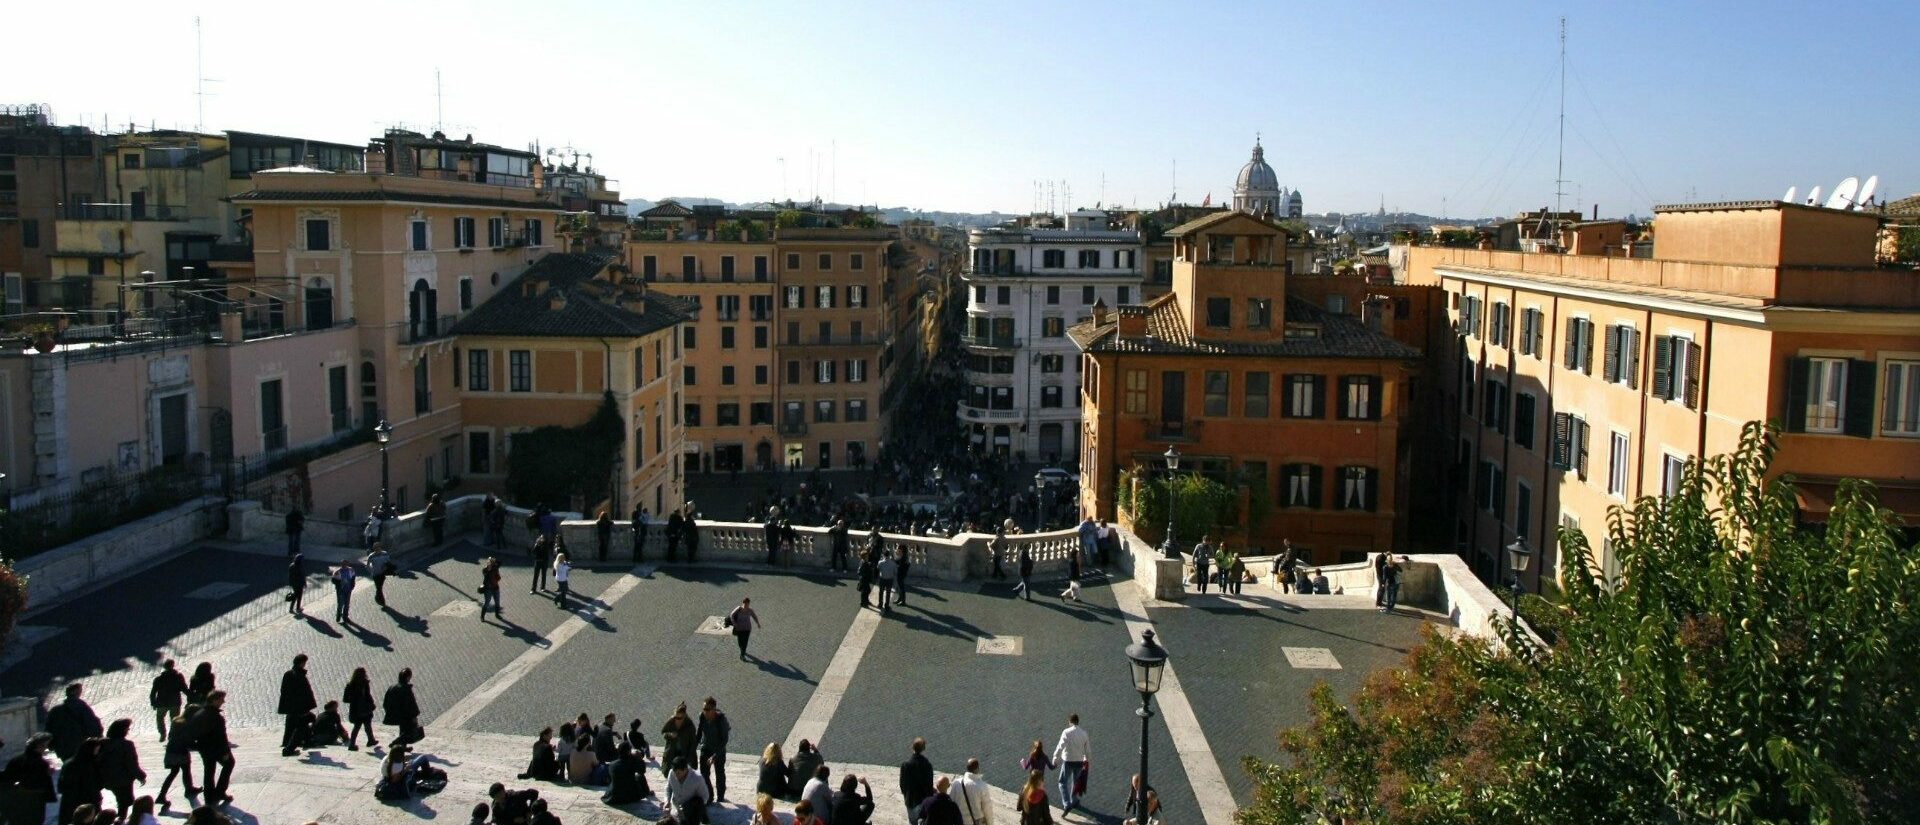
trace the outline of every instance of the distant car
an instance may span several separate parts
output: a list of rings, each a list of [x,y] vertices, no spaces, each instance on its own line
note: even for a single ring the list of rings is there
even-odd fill
[[[1046,484],[1050,486],[1064,483],[1077,482],[1077,474],[1061,468],[1047,468],[1039,471],[1038,476],[1044,480]]]

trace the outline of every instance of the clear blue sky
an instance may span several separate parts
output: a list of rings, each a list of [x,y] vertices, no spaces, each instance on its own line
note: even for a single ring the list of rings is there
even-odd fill
[[[447,130],[504,145],[577,146],[636,197],[704,195],[742,201],[788,196],[945,209],[1023,211],[1035,205],[1034,180],[1060,180],[1075,204],[1158,205],[1177,187],[1180,200],[1225,199],[1258,131],[1283,185],[1301,189],[1309,212],[1399,209],[1477,217],[1553,202],[1558,16],[1569,18],[1567,199],[1617,216],[1669,201],[1767,198],[1876,172],[1888,196],[1920,192],[1919,2],[1348,5],[1344,3],[553,3],[30,3],[9,11],[15,37],[0,58],[0,101],[51,103],[61,120],[194,126],[194,15],[205,30],[206,126],[362,143],[389,123],[435,123],[434,70],[442,72]]]

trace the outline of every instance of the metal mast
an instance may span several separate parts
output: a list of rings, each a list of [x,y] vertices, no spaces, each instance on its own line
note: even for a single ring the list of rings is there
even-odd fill
[[[1559,43],[1560,47],[1560,68],[1558,157],[1556,170],[1555,189],[1555,213],[1562,211],[1562,199],[1564,195],[1564,155],[1565,109],[1566,53],[1566,19],[1563,15],[1560,19]]]

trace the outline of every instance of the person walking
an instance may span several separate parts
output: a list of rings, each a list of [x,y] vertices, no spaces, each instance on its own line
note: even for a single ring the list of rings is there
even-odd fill
[[[661,729],[663,739],[660,763],[664,774],[670,776],[670,767],[677,762],[691,764],[697,759],[697,728],[688,714],[685,704],[680,703]]]
[[[1044,786],[1044,774],[1037,770],[1031,770],[1017,795],[1016,802],[1016,812],[1020,814],[1020,825],[1052,825],[1053,821],[1051,814],[1049,801]]]
[[[991,789],[980,774],[981,764],[978,758],[970,758],[967,763],[965,772],[953,782],[951,793],[958,797],[961,825],[993,825],[991,798]]]
[[[346,704],[348,721],[351,725],[346,742],[350,750],[358,750],[358,741],[361,731],[365,730],[367,746],[371,748],[379,745],[374,733],[373,719],[376,705],[371,689],[370,677],[364,667],[356,667],[343,691],[341,700]]]
[[[1031,579],[1035,564],[1030,544],[1024,544],[1020,547],[1018,562],[1019,583],[1015,589],[1026,601],[1031,601]]]
[[[649,520],[650,516],[646,508],[640,504],[636,504],[630,518],[630,524],[632,535],[633,558],[636,564],[644,561],[644,550],[649,530]]]
[[[196,744],[193,740],[194,718],[202,709],[197,703],[186,706],[184,713],[174,717],[172,734],[166,741],[163,753],[163,764],[167,771],[157,796],[158,804],[164,808],[170,808],[171,804],[167,794],[175,778],[179,778],[187,796],[189,807],[197,807],[196,799],[202,791],[194,786],[192,759]]]
[[[287,576],[287,585],[289,589],[287,600],[289,613],[295,615],[301,615],[303,611],[304,594],[306,586],[306,573],[304,565],[304,554],[297,553],[290,559]]]
[[[496,557],[490,556],[483,562],[481,570],[482,578],[480,589],[482,600],[480,614],[483,619],[490,603],[496,616],[503,616],[503,609],[501,599],[501,580],[500,563]]]
[[[306,669],[308,656],[302,652],[294,657],[291,668],[282,675],[276,712],[284,717],[281,745],[281,755],[286,758],[298,754],[305,741],[306,716],[318,706]]]
[[[379,541],[382,535],[384,523],[380,506],[375,506],[370,511],[362,532],[363,550],[371,550],[374,544]]]
[[[72,823],[76,825],[90,825],[90,819],[86,822],[75,822],[75,812],[83,805],[97,811],[103,786],[101,782],[100,755],[105,740],[99,737],[90,737],[82,742],[75,754],[62,763],[57,780],[59,795],[56,823]]]
[[[137,749],[128,737],[134,721],[129,718],[121,718],[109,725],[106,738],[99,754],[99,777],[102,787],[115,797],[117,810],[124,812],[129,810],[134,802],[133,787],[136,781],[143,785],[148,777],[140,764]]]
[[[365,561],[369,575],[376,587],[375,596],[376,604],[382,607],[387,605],[384,595],[384,584],[388,576],[392,574],[395,568],[390,555],[383,544],[377,543],[367,557]]]
[[[747,651],[751,633],[755,627],[761,625],[759,618],[751,606],[751,598],[743,598],[742,602],[728,614],[724,622],[731,630],[737,641],[741,661],[748,659]]]
[[[345,624],[351,623],[350,614],[351,600],[357,576],[350,563],[342,562],[335,570],[331,578],[335,588],[336,598],[336,621]]]
[[[57,758],[63,763],[77,754],[86,740],[102,736],[104,729],[96,713],[83,698],[84,686],[79,681],[66,685],[62,703],[47,711],[44,728],[51,737],[51,747]]]
[[[1214,548],[1210,535],[1203,535],[1201,541],[1195,545],[1192,553],[1195,572],[1195,578],[1201,594],[1207,593],[1210,568],[1213,562]]]
[[[169,658],[164,661],[161,672],[151,681],[149,695],[149,703],[154,712],[155,723],[161,743],[166,741],[169,722],[180,713],[188,686],[186,679],[177,669],[175,660]]]
[[[385,710],[385,723],[396,727],[399,733],[389,741],[396,744],[403,743],[409,744],[420,741],[425,737],[425,730],[418,724],[421,713],[412,682],[413,671],[409,668],[403,668],[397,675],[396,683],[388,688],[381,703]]]
[[[204,704],[216,687],[216,678],[210,662],[203,662],[198,665],[188,684],[186,703],[191,706]]]
[[[696,735],[700,771],[709,781],[716,801],[724,801],[726,797],[726,771],[727,748],[731,732],[731,725],[725,714],[718,709],[716,698],[709,696],[704,701],[703,708],[696,726]]]
[[[439,493],[433,493],[429,498],[425,511],[425,518],[431,532],[433,546],[437,547],[444,543],[447,514],[446,506]]]
[[[1230,593],[1238,595],[1240,591],[1241,559],[1238,551],[1227,547],[1223,546],[1220,560],[1221,590],[1223,594]]]
[[[544,536],[538,536],[531,545],[530,554],[533,568],[529,588],[529,595],[536,594],[539,590],[544,589],[549,569],[549,563],[551,552],[551,541]]]
[[[284,520],[284,530],[287,540],[287,555],[291,556],[301,552],[301,540],[304,529],[305,515],[299,507],[295,506],[290,509]]]
[[[879,577],[879,609],[883,612],[890,611],[893,588],[897,579],[897,562],[892,554],[883,554],[875,567]]]
[[[1003,569],[1003,561],[1008,543],[1003,528],[996,527],[994,535],[988,544],[991,567],[990,578],[997,580],[1005,579],[1006,575]]]
[[[1272,575],[1279,585],[1282,594],[1294,592],[1294,572],[1297,565],[1297,558],[1289,540],[1283,539],[1283,545],[1282,552],[1273,559]]]
[[[215,690],[208,695],[206,702],[194,716],[191,724],[193,731],[192,738],[202,762],[203,776],[201,788],[204,805],[217,805],[229,803],[234,799],[227,792],[235,761],[223,711],[227,696],[225,691]],[[216,781],[216,766],[219,770]]]
[[[563,608],[567,607],[570,594],[569,589],[572,566],[566,552],[562,551],[554,555],[553,568],[555,588],[555,605]]]
[[[1084,791],[1087,765],[1090,755],[1090,741],[1088,733],[1079,724],[1079,717],[1076,713],[1069,716],[1069,724],[1062,732],[1053,753],[1053,760],[1061,770],[1058,780],[1063,808],[1063,817],[1079,804],[1080,794]]]
[[[21,753],[11,758],[0,775],[0,781],[9,791],[0,795],[0,812],[4,813],[6,825],[41,825],[47,818],[46,806],[58,800],[53,767],[47,762],[46,752],[52,737],[41,731],[30,736]]]
[[[664,529],[664,534],[667,544],[667,561],[671,563],[678,561],[679,546],[685,531],[685,519],[680,509],[674,509],[668,517]]]
[[[906,544],[899,544],[896,551],[896,587],[895,602],[900,606],[905,606],[908,589],[908,582],[909,572],[912,565]]]
[[[911,756],[900,764],[899,786],[906,807],[908,823],[919,825],[920,804],[934,793],[934,769],[924,753],[927,743],[925,739],[917,737],[911,742]]]
[[[595,531],[597,546],[597,561],[603,563],[608,561],[614,523],[608,508],[602,508],[595,522]]]
[[[850,557],[851,551],[849,529],[844,518],[837,518],[829,530],[831,551],[830,568],[835,571],[844,571],[850,568]]]

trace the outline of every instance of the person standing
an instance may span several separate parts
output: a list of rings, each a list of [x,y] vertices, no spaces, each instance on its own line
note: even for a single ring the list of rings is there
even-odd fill
[[[664,774],[669,775],[669,767],[677,763],[691,764],[697,757],[697,729],[687,712],[685,704],[680,703],[661,729],[663,739],[660,763]]]
[[[1211,565],[1213,561],[1214,549],[1210,535],[1203,535],[1201,541],[1195,545],[1192,555],[1195,572],[1195,578],[1201,594],[1207,593]]]
[[[1077,713],[1069,715],[1069,724],[1061,733],[1052,757],[1061,770],[1058,780],[1063,808],[1063,817],[1079,804],[1079,796],[1084,787],[1084,779],[1090,754],[1090,741],[1088,733],[1079,724],[1079,717]]]
[[[295,615],[301,615],[303,611],[304,594],[306,586],[306,572],[304,566],[304,555],[296,552],[289,563],[287,578],[287,585],[289,589],[288,602],[288,613]]]
[[[844,571],[850,568],[849,556],[851,552],[849,530],[844,517],[836,519],[829,531],[831,550],[830,568],[835,571]]]
[[[382,544],[377,543],[366,559],[367,570],[376,588],[375,597],[376,604],[384,608],[387,604],[384,595],[384,583],[389,575],[395,571],[390,555]]]
[[[883,553],[875,568],[879,577],[879,608],[883,613],[890,610],[893,588],[897,578],[897,564],[893,555]]]
[[[1099,530],[1091,514],[1089,512],[1079,525],[1077,529],[1081,552],[1087,563],[1092,563],[1097,554]]]
[[[57,780],[59,795],[56,823],[72,823],[76,825],[90,825],[91,817],[83,821],[75,822],[75,811],[85,805],[90,811],[98,809],[102,787],[100,773],[100,754],[105,740],[96,736],[84,740],[76,754],[63,762]]]
[[[404,668],[398,673],[396,683],[388,688],[382,700],[385,711],[385,723],[398,728],[398,734],[389,741],[397,744],[401,743],[410,744],[424,739],[425,731],[419,724],[420,710],[412,682],[413,673],[410,668]]]
[[[923,825],[963,825],[961,812],[959,806],[950,795],[951,781],[949,777],[942,776],[935,782],[932,794],[923,800],[918,809],[919,822]]]
[[[900,789],[907,811],[908,822],[912,825],[920,825],[920,804],[934,793],[934,769],[924,754],[927,744],[925,738],[915,738],[911,744],[911,756],[900,764],[899,783]]]
[[[551,544],[545,536],[539,536],[534,541],[530,550],[530,555],[533,567],[529,589],[529,595],[536,594],[539,590],[544,589],[549,569],[549,562],[551,551]]]
[[[896,591],[895,600],[898,605],[905,606],[908,589],[908,583],[909,571],[912,564],[910,559],[907,545],[901,544],[897,546],[896,573]]]
[[[121,718],[110,725],[99,758],[100,781],[104,789],[114,795],[118,811],[128,811],[134,803],[133,788],[136,781],[144,785],[148,776],[139,763],[137,748],[128,737],[133,723],[133,719]]]
[[[553,567],[555,589],[555,604],[563,608],[568,606],[571,566],[567,553],[561,551],[554,556]]]
[[[373,721],[376,704],[371,691],[370,677],[364,667],[356,667],[343,691],[342,700],[347,705],[350,727],[347,740],[350,750],[358,750],[357,742],[362,729],[366,734],[367,747],[371,748],[379,745],[374,733]]]
[[[305,740],[306,716],[318,706],[306,669],[308,656],[302,652],[294,657],[291,668],[282,675],[276,712],[284,717],[281,753],[284,758],[298,754]]]
[[[216,690],[208,695],[206,702],[193,717],[193,741],[201,759],[203,771],[202,791],[204,804],[212,806],[230,802],[234,799],[226,793],[235,763],[231,743],[228,738],[226,720],[223,714],[226,691]],[[216,782],[216,766],[219,770]]]
[[[670,514],[665,524],[664,533],[667,544],[667,562],[678,562],[679,547],[685,530],[685,520],[681,510],[675,509]]]
[[[1035,566],[1030,544],[1023,544],[1019,550],[1018,570],[1020,581],[1015,590],[1027,601],[1031,601],[1031,586],[1030,582]]]
[[[433,546],[437,547],[444,543],[447,514],[446,506],[439,493],[433,493],[429,498],[425,511],[425,517],[432,536]]]
[[[1103,567],[1111,565],[1113,557],[1117,553],[1119,540],[1117,531],[1104,519],[1100,519],[1097,523],[1097,543],[1099,558],[1099,564]]]
[[[697,513],[692,502],[685,504],[686,516],[683,522],[683,527],[685,534],[683,538],[686,546],[687,560],[690,564],[696,562],[701,538],[697,522]]]
[[[483,619],[490,603],[496,616],[504,616],[501,600],[501,582],[500,563],[496,557],[489,556],[482,565],[482,582],[480,589],[482,600],[480,614]]]
[[[149,693],[149,703],[154,712],[160,742],[166,742],[168,723],[180,713],[188,686],[185,677],[177,670],[175,659],[166,659],[159,674],[152,680]]]
[[[494,516],[501,508],[501,504],[492,493],[487,493],[483,501],[481,519],[483,530],[483,544],[488,547],[494,547],[498,540],[494,530]]]
[[[997,580],[1006,579],[1003,567],[1003,561],[1007,545],[1004,529],[996,527],[995,534],[988,544],[991,567],[990,578]]]
[[[763,541],[766,553],[766,564],[771,567],[777,564],[778,550],[781,542],[782,532],[780,521],[775,516],[777,508],[773,508],[763,526]]]
[[[1392,612],[1396,609],[1403,570],[1400,560],[1388,558],[1381,570],[1383,578],[1383,601],[1381,607],[1382,612]]]
[[[633,556],[636,564],[644,561],[644,550],[649,529],[648,521],[650,516],[644,505],[636,504],[631,515],[631,526],[633,546]]]
[[[597,544],[597,561],[603,563],[608,560],[614,523],[608,508],[602,508],[595,522],[595,532]]]
[[[725,773],[728,743],[731,731],[731,725],[725,714],[718,710],[716,698],[709,696],[705,700],[696,728],[696,737],[700,771],[709,781],[715,800],[722,801],[726,799],[726,777]]]
[[[1376,554],[1372,561],[1372,566],[1376,581],[1375,594],[1375,602],[1376,608],[1384,608],[1386,603],[1387,579],[1387,569],[1389,565],[1389,557],[1385,551]]]
[[[284,521],[284,530],[287,540],[287,552],[290,557],[301,552],[301,540],[304,529],[305,518],[304,514],[299,507],[295,506],[289,510]]]
[[[336,569],[331,577],[336,591],[336,621],[345,624],[351,623],[350,614],[351,601],[357,575],[349,562],[343,562]]]
[[[755,626],[761,625],[756,612],[751,608],[751,598],[743,598],[741,604],[732,610],[727,617],[726,622],[737,641],[741,661],[748,658],[747,650],[751,633]]]
[[[82,697],[84,685],[78,681],[65,686],[63,702],[46,712],[45,731],[51,735],[51,747],[57,758],[63,763],[77,754],[86,740],[103,736],[103,727],[96,713]]]
[[[1238,551],[1225,546],[1223,541],[1220,560],[1221,590],[1222,594],[1232,593],[1238,595],[1239,589],[1240,557]]]
[[[1297,563],[1295,552],[1291,545],[1289,540],[1283,539],[1283,548],[1281,553],[1274,558],[1272,573],[1283,594],[1293,592],[1294,574]]]
[[[216,687],[216,678],[210,662],[202,662],[197,665],[193,676],[189,679],[186,697],[186,703],[191,706],[204,704],[207,699]]]
[[[375,506],[369,513],[368,518],[363,528],[363,550],[370,550],[376,542],[380,540],[383,530],[384,523],[380,506]]]
[[[872,606],[871,593],[878,575],[877,567],[872,559],[863,557],[858,567],[856,587],[860,597],[860,606],[864,609]]]
[[[981,765],[979,759],[973,758],[966,763],[966,771],[953,784],[952,793],[958,797],[961,825],[993,825],[991,798],[991,789],[980,775]]]

